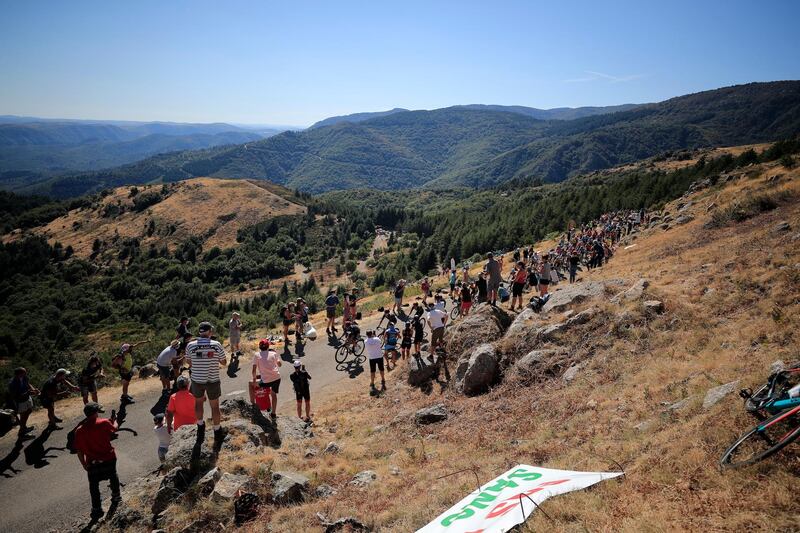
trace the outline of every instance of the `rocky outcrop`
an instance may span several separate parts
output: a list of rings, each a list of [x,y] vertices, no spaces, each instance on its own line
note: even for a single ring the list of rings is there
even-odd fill
[[[641,278],[635,282],[633,286],[618,294],[610,300],[614,303],[618,303],[624,300],[631,301],[640,299],[649,285],[649,280]]]
[[[703,408],[708,409],[717,403],[730,393],[734,392],[739,383],[739,380],[737,380],[708,390],[703,402]]]
[[[212,500],[221,503],[232,501],[240,492],[249,491],[255,486],[255,482],[250,476],[229,473],[227,472],[222,474],[214,486],[211,496]]]
[[[542,308],[542,312],[558,312],[566,310],[570,306],[578,304],[588,299],[597,297],[603,294],[606,286],[606,282],[596,281],[590,281],[565,286],[553,292],[549,300]]]
[[[471,396],[486,392],[491,384],[495,382],[498,376],[499,366],[499,356],[493,344],[481,344],[466,354],[458,361],[455,376],[455,387],[458,392]]]
[[[432,362],[426,358],[422,357],[411,357],[407,366],[408,374],[407,382],[411,385],[416,387],[420,387],[437,378],[440,371],[440,367],[438,357],[435,357],[434,362]]]
[[[556,375],[559,369],[563,368],[567,363],[565,354],[562,350],[554,349],[542,349],[531,351],[522,357],[515,363],[513,368],[516,373],[524,379],[529,379],[544,376],[552,377]]]
[[[215,455],[212,448],[213,444],[213,432],[207,430],[202,443],[197,443],[197,425],[189,424],[180,427],[177,431],[173,432],[171,441],[164,465],[169,470],[179,467],[191,468],[195,473],[200,475],[204,474],[213,467],[215,460]],[[198,447],[195,453],[195,446]]]
[[[283,472],[279,471],[272,474],[272,500],[275,504],[282,505],[301,503],[305,498],[308,492],[309,479],[301,474],[294,472]]]
[[[357,473],[350,482],[350,485],[363,488],[373,483],[377,479],[377,475],[374,471],[368,470]]]
[[[192,472],[187,468],[179,466],[169,470],[162,480],[151,507],[152,514],[157,515],[163,511],[187,490],[192,480]]]
[[[496,340],[500,338],[512,322],[511,316],[499,307],[492,306],[487,303],[483,303],[473,308],[469,315],[458,321],[447,330],[446,337],[447,352],[452,356],[459,357],[478,345]]]
[[[418,410],[415,414],[415,420],[417,424],[422,425],[432,424],[446,420],[448,417],[448,412],[444,404],[438,404],[436,405]]]

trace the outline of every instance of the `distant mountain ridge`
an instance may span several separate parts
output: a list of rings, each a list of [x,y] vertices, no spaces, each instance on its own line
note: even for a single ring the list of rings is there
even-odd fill
[[[308,129],[313,129],[321,127],[328,126],[344,122],[352,123],[356,123],[397,113],[406,112],[410,110],[402,108],[394,108],[390,110],[379,112],[364,112],[330,117],[317,122],[311,125]]]
[[[470,104],[468,105],[459,105],[453,107],[467,109],[486,110],[503,111],[516,113],[540,120],[572,120],[584,117],[614,113],[621,111],[626,111],[638,107],[644,104],[626,104],[611,106],[592,107],[590,106],[573,108],[567,107],[544,109],[522,106],[493,105],[481,104]]]
[[[22,190],[60,196],[74,196],[112,186],[159,181],[175,181],[199,176],[264,179],[292,188],[313,192],[360,188],[388,190],[414,188],[492,187],[510,180],[525,181],[537,179],[555,182],[580,174],[650,157],[671,150],[759,143],[790,137],[800,132],[800,81],[783,81],[741,85],[687,95],[658,103],[635,106],[629,109],[568,120],[539,120],[525,114],[487,106],[458,106],[428,111],[399,111],[354,123],[346,121],[298,132],[287,132],[265,139],[236,146],[162,155],[114,169],[57,177]],[[11,184],[20,191],[18,175]]]

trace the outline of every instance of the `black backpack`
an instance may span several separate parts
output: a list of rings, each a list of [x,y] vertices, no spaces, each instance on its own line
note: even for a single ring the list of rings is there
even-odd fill
[[[67,441],[66,448],[70,454],[76,454],[77,450],[75,447],[75,437],[77,430],[87,421],[84,419],[75,426],[67,435]]]

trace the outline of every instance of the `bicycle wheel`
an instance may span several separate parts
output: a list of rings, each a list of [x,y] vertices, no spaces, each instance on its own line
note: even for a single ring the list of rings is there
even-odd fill
[[[375,330],[375,335],[378,337],[382,336],[385,331],[385,328],[381,326],[377,326]]]
[[[460,306],[457,305],[451,310],[450,315],[451,320],[456,320],[460,315]]]
[[[792,442],[800,436],[800,406],[777,414],[761,423],[743,435],[725,452],[720,461],[721,465],[725,467],[735,467],[753,464],[777,452]]]
[[[364,351],[365,347],[364,339],[363,338],[359,338],[356,342],[353,348],[353,352],[356,356],[360,356]]]
[[[336,349],[335,354],[335,361],[340,364],[345,362],[350,354],[350,350],[348,346],[343,344]]]

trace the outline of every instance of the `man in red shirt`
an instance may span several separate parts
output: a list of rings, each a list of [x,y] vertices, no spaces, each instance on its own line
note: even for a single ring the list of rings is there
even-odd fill
[[[178,390],[170,396],[166,412],[166,416],[168,432],[171,433],[175,430],[184,425],[196,424],[195,405],[195,398],[188,389],[188,380],[182,376],[177,379],[176,384]]]
[[[111,442],[112,436],[117,432],[118,428],[116,421],[98,417],[98,413],[104,413],[102,406],[94,402],[90,402],[83,407],[86,418],[78,427],[75,434],[74,446],[81,464],[88,474],[89,486],[92,506],[91,517],[94,520],[101,518],[103,514],[99,485],[100,481],[105,480],[109,481],[112,494],[112,505],[121,502],[120,489],[120,484],[116,469],[116,454]]]

